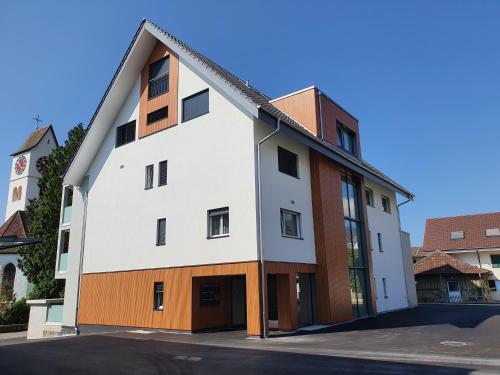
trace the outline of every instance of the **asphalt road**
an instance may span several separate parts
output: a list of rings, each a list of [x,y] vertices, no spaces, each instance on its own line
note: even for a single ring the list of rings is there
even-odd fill
[[[348,359],[320,356],[257,350],[235,349],[159,341],[146,339],[140,340],[109,336],[92,335],[25,343],[0,347],[0,374],[163,374],[305,374],[367,374],[469,374],[472,368],[397,363],[357,359]]]

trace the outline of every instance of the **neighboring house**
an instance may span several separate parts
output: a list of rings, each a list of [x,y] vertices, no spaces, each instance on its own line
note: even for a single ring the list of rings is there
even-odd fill
[[[426,257],[426,256],[430,254],[423,252],[423,251],[421,247],[411,247],[411,253],[413,261],[413,263],[415,263]]]
[[[85,138],[65,175],[56,277],[65,280],[65,299],[32,301],[29,338],[52,334],[58,324],[62,334],[95,325],[141,327],[195,331],[219,328],[246,328],[249,335],[264,335],[269,326],[288,331],[306,325],[344,322],[411,305],[407,296],[397,195],[411,201],[413,195],[362,159],[358,121],[315,86],[272,100],[152,23],[143,21],[92,119]],[[379,232],[383,248],[371,249],[377,241],[372,235]],[[365,196],[365,188],[372,192],[370,197]]]
[[[487,280],[488,298],[494,301],[500,301],[500,212],[494,213],[428,219],[426,222],[424,241],[422,248],[423,253],[429,254],[431,252],[438,250],[450,255],[454,258],[473,266],[490,271]]]
[[[480,302],[490,300],[490,293],[487,287],[487,280],[491,273],[490,271],[463,262],[439,250],[433,252],[422,258],[414,264],[413,268],[416,281],[416,290],[419,303],[466,302]]]
[[[27,230],[29,219],[25,211],[30,199],[37,197],[39,193],[38,182],[45,167],[48,154],[58,145],[52,125],[33,131],[19,149],[12,154],[12,166],[9,183],[5,218],[5,222],[0,228],[0,239],[4,239],[16,245],[0,247],[0,288],[3,293],[12,289],[17,299],[26,297],[31,290],[31,286],[18,267],[18,259],[17,246],[21,243],[28,243]]]

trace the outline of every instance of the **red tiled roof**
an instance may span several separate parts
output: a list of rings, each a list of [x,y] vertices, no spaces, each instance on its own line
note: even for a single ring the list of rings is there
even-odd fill
[[[416,257],[416,258],[420,257],[424,257],[428,255],[429,254],[425,254],[422,250],[422,247],[411,247],[411,251],[412,257]]]
[[[490,273],[490,271],[476,266],[465,263],[441,251],[436,251],[422,259],[413,265],[414,275],[425,274],[444,274],[442,273],[451,274],[485,274]]]
[[[462,216],[441,218],[433,218],[426,221],[424,238],[423,251],[448,250],[478,249],[485,248],[500,248],[500,236],[486,237],[486,229],[500,228],[500,212],[494,213]],[[450,234],[458,231],[464,231],[464,239],[451,239]]]
[[[8,219],[0,228],[0,237],[15,237],[19,239],[23,239],[27,238],[27,228],[29,224],[29,219],[26,211],[17,211]],[[0,250],[0,253],[16,253],[15,248],[5,248]]]

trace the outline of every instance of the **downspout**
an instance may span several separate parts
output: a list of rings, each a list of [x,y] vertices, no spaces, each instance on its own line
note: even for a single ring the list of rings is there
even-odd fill
[[[321,98],[322,94],[321,91],[318,90],[318,95],[319,111],[320,129],[320,134],[321,140],[324,140],[323,114],[322,107]]]
[[[399,207],[413,200],[411,197],[405,201],[401,203],[396,205],[398,217],[398,219],[399,230],[401,249],[403,253],[403,243],[401,225],[400,212]],[[413,306],[410,301],[409,294],[407,275],[405,273],[405,285],[407,300],[408,306]],[[406,269],[405,254],[402,253],[402,257],[403,269],[405,272],[412,272],[412,269],[408,270]],[[410,252],[411,250],[411,242],[410,244]],[[414,275],[413,275],[413,279],[414,279]]]
[[[258,203],[259,201],[258,210],[259,232],[259,251],[261,278],[262,313],[262,338],[268,338],[267,332],[266,305],[266,279],[264,257],[263,246],[262,223],[262,210],[261,187],[261,145],[277,133],[279,132],[280,128],[280,119],[277,119],[277,128],[271,133],[261,140],[259,142],[257,148],[257,174],[258,196]]]
[[[80,334],[79,328],[79,324],[78,317],[79,319],[80,299],[80,288],[83,268],[83,264],[85,243],[86,224],[87,216],[88,192],[88,190],[84,190],[80,185],[79,189],[83,194],[83,200],[84,206],[82,226],[82,231],[81,240],[79,270],[78,274],[77,295],[76,313],[75,322],[76,320],[75,328],[76,334]]]

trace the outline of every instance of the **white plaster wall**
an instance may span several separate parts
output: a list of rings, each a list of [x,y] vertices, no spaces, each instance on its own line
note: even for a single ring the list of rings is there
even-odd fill
[[[257,251],[253,121],[232,105],[227,99],[192,72],[181,62],[179,68],[179,122],[176,126],[115,149],[115,127],[134,119],[138,121],[139,109],[139,78],[95,158],[89,171],[90,183],[84,265],[84,272],[105,272],[123,270],[248,261],[257,260]],[[209,87],[210,113],[187,122],[181,122],[181,99]],[[207,240],[207,210],[229,206],[230,216],[230,237]],[[167,218],[166,246],[156,246],[156,221],[160,218]],[[158,162],[168,159],[168,186],[157,187]],[[155,187],[150,190],[144,190],[145,165],[155,164]],[[79,215],[74,210],[73,218]]]
[[[312,204],[309,153],[308,148],[278,133],[266,141],[261,147],[261,175],[263,239],[264,259],[268,261],[307,263],[316,264]],[[289,238],[281,236],[281,208],[301,213],[302,239]],[[292,177],[279,171],[278,166],[278,146],[279,146],[298,155],[299,173],[299,178]],[[256,144],[275,129],[257,120],[255,136]]]
[[[448,254],[466,263],[489,270],[494,274],[489,278],[492,280],[496,280],[497,290],[496,292],[492,292],[492,298],[497,301],[500,301],[500,268],[493,268],[491,260],[491,255],[500,255],[500,251],[496,250],[497,251],[479,251],[480,263],[476,252],[450,253]]]
[[[27,295],[31,290],[31,285],[28,281],[26,277],[18,267],[18,261],[20,257],[18,254],[0,254],[0,274],[2,274],[4,268],[7,264],[11,263],[15,265],[16,269],[14,284],[14,290],[15,296],[17,300],[27,297]]]
[[[367,180],[365,185],[373,191],[375,207],[367,206],[367,210],[371,242],[373,268],[376,286],[377,304],[377,311],[381,312],[408,307],[409,303],[407,297],[406,282],[400,233],[400,228],[395,194]],[[384,212],[382,208],[381,197],[381,193],[391,199],[391,214]],[[379,252],[377,233],[382,233],[382,238],[383,252]],[[382,278],[386,277],[387,292],[388,298],[384,297],[383,283]]]

